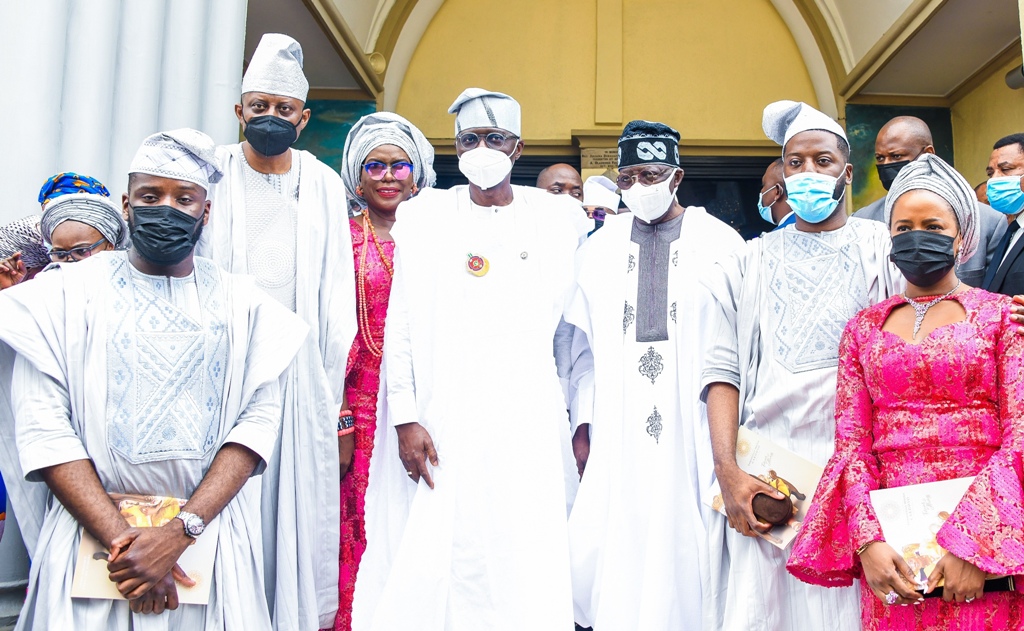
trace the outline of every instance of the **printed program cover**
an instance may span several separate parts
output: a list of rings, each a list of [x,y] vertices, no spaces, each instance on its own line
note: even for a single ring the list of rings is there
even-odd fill
[[[800,528],[812,501],[819,480],[824,469],[742,426],[738,430],[736,457],[738,466],[747,473],[757,477],[790,497],[794,505],[794,514],[787,524],[776,526],[759,536],[781,549],[786,549],[795,537]],[[711,508],[725,515],[725,509],[719,485],[716,479],[711,490]]]
[[[926,586],[929,575],[946,551],[935,541],[938,531],[954,510],[968,489],[975,477],[967,477],[936,482],[875,490],[870,492],[871,501],[886,541],[907,562],[914,574],[919,586]]]
[[[82,527],[80,545],[72,585],[71,597],[124,600],[114,583],[110,581],[107,566],[108,550]],[[190,588],[176,583],[179,603],[208,605],[217,545],[218,519],[214,518],[197,541],[184,551],[178,562],[181,568],[197,584]],[[186,500],[169,497],[111,494],[111,498],[130,526],[142,528],[162,526],[175,518]]]

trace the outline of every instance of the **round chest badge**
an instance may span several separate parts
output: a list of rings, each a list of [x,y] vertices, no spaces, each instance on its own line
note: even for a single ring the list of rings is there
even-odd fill
[[[489,270],[489,263],[487,259],[479,255],[468,254],[467,271],[472,274],[479,277],[486,275]]]

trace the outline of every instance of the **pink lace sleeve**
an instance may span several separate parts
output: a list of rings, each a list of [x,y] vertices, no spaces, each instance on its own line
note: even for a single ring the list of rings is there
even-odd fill
[[[1009,320],[1010,311],[1007,303],[1002,314],[1002,325],[997,350],[1000,420],[1002,432],[1002,447],[990,458],[950,517],[938,533],[937,540],[947,551],[991,574],[1024,574],[1024,502],[1022,460],[1022,448],[1024,441],[1024,339],[1016,332],[1017,326]]]
[[[879,465],[873,452],[872,403],[862,369],[857,316],[847,327],[841,341],[836,403],[837,419],[835,452],[826,467],[816,490],[814,500],[796,540],[787,565],[788,570],[795,576],[808,583],[827,586],[848,586],[862,573],[856,552],[863,543],[884,539],[867,493],[878,487]]]

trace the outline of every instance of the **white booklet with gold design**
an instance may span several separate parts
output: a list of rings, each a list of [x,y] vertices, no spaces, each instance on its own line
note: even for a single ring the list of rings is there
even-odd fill
[[[760,479],[789,497],[793,504],[792,516],[783,524],[775,526],[760,536],[780,549],[787,548],[799,530],[813,499],[815,490],[823,472],[823,468],[742,426],[738,430],[736,456],[737,464],[745,472]],[[726,514],[719,484],[716,479],[709,495],[712,499],[708,504],[716,511]]]
[[[936,535],[964,496],[975,477],[966,477],[942,481],[875,490],[870,492],[871,502],[887,543],[906,560],[920,586],[926,584],[928,577],[946,551],[936,542]]]
[[[196,583],[192,588],[176,583],[179,602],[183,604],[208,605],[217,548],[219,518],[214,518],[197,540],[184,551],[177,564]],[[115,600],[125,600],[114,583],[110,581],[107,566],[108,550],[83,528],[72,584],[71,596],[75,598],[89,598]],[[141,528],[162,526],[174,519],[186,501],[170,497],[111,494],[111,498],[130,526]]]

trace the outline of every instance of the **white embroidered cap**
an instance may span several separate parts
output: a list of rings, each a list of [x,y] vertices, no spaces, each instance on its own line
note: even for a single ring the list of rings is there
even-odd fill
[[[619,207],[620,196],[615,192],[617,187],[615,183],[607,177],[598,175],[590,177],[583,183],[583,206],[595,206],[608,209],[616,213]]]
[[[479,88],[467,88],[457,98],[447,111],[451,114],[456,114],[455,129],[456,136],[466,129],[481,128],[496,128],[505,130],[521,138],[521,109],[519,103],[508,95]]]
[[[216,183],[221,179],[222,173],[219,162],[215,154],[215,142],[207,135],[191,128],[183,128],[175,130],[156,133],[145,139],[133,159],[129,168],[129,173],[141,173],[192,182],[209,191],[211,183]]]
[[[277,33],[266,33],[262,37],[249,63],[242,80],[241,93],[258,92],[295,98],[305,102],[309,91],[309,85],[302,68],[303,56],[301,45],[290,36]]]
[[[822,130],[831,132],[848,141],[846,134],[842,127],[830,117],[805,103],[785,100],[772,103],[765,107],[763,112],[762,127],[767,137],[784,148],[792,137],[801,132],[811,130]]]

